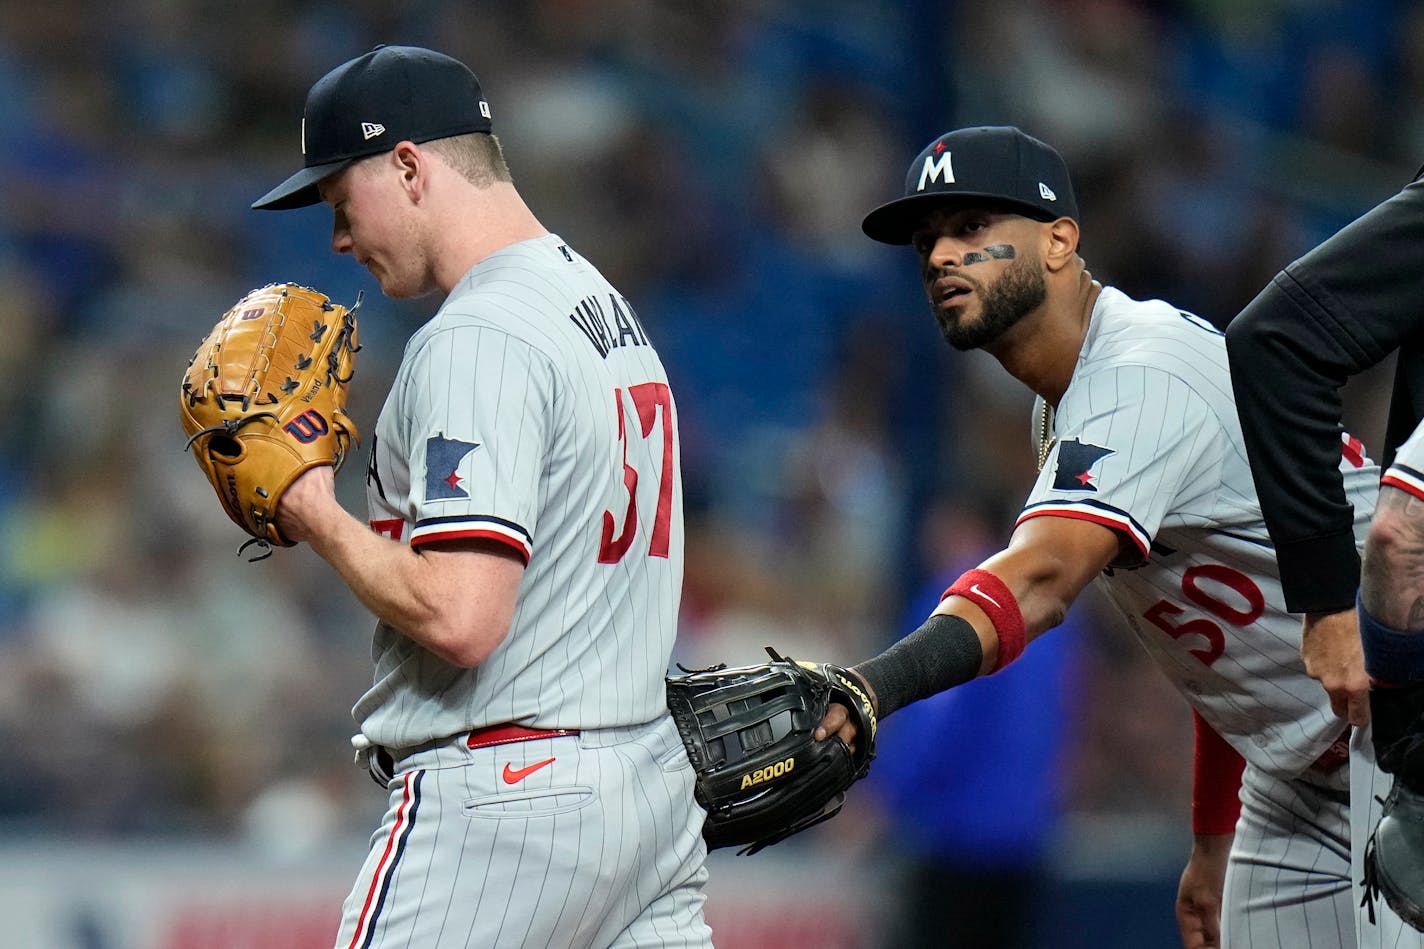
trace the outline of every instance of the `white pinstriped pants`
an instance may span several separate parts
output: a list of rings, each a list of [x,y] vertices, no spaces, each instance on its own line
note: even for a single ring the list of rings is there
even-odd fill
[[[1424,949],[1424,935],[1399,919],[1380,899],[1374,906],[1374,923],[1362,905],[1363,851],[1370,830],[1377,823],[1380,806],[1374,795],[1385,796],[1391,779],[1375,767],[1368,729],[1354,729],[1348,776],[1351,790],[1323,787],[1305,779],[1286,781],[1270,777],[1248,764],[1242,777],[1242,806],[1226,880],[1222,921],[1223,949],[1276,949],[1282,947],[1318,949]]]
[[[693,798],[694,775],[670,717],[639,727],[599,730],[471,750],[460,740],[404,758],[390,786],[390,805],[344,908],[336,949],[489,949],[549,947],[705,949],[713,943],[703,917],[706,850],[700,832],[704,815]]]
[[[1349,792],[1341,788],[1326,788],[1301,779],[1287,781],[1267,775],[1248,763],[1241,784],[1242,811],[1237,826],[1226,878],[1222,919],[1222,946],[1228,949],[1275,949],[1294,947],[1317,949],[1352,949],[1356,945],[1354,904],[1352,896],[1349,829]]]

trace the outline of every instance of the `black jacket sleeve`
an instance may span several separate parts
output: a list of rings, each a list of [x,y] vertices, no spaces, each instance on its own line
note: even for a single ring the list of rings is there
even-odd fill
[[[1351,608],[1359,579],[1359,560],[1352,531],[1353,511],[1346,499],[1340,474],[1342,387],[1349,377],[1378,363],[1397,348],[1401,351],[1384,460],[1412,430],[1424,405],[1424,229],[1424,182],[1416,180],[1283,270],[1227,328],[1227,349],[1243,434],[1267,528],[1276,548],[1287,606],[1294,612],[1331,612]]]

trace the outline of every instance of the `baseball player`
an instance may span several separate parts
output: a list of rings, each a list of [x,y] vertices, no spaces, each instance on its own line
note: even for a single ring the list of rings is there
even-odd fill
[[[477,78],[462,63],[427,49],[386,45],[346,62],[316,82],[308,94],[303,122],[304,167],[253,205],[278,210],[325,202],[334,209],[333,249],[361,261],[391,297],[444,294],[439,310],[410,340],[374,430],[367,473],[368,524],[349,516],[335,500],[331,468],[319,467],[296,481],[279,504],[278,524],[285,537],[312,545],[376,616],[374,685],[354,706],[359,754],[389,792],[389,808],[344,907],[336,947],[700,947],[712,944],[703,915],[706,852],[687,754],[667,711],[664,683],[678,615],[684,540],[676,410],[664,368],[634,308],[572,247],[537,221],[510,181]]]
[[[1285,612],[1275,558],[1255,494],[1232,398],[1223,335],[1209,323],[1160,300],[1139,301],[1093,279],[1078,252],[1078,211],[1068,171],[1056,150],[1012,127],[977,127],[952,131],[933,140],[909,167],[904,196],[870,212],[862,227],[874,240],[914,246],[934,317],[954,348],[985,350],[1037,394],[1034,420],[1041,469],[1007,548],[955,580],[923,626],[856,668],[874,692],[878,715],[1010,664],[1032,640],[1056,625],[1087,582],[1098,577],[1127,623],[1193,708],[1198,737],[1193,807],[1195,844],[1180,883],[1177,916],[1185,946],[1356,946],[1346,719],[1333,712],[1328,694],[1308,673],[1300,656],[1300,626]],[[1356,512],[1352,536],[1362,543],[1379,470],[1360,454],[1337,455],[1339,476]],[[853,739],[834,706],[821,730]]]
[[[1278,548],[1286,605],[1305,616],[1306,629],[1338,627],[1363,656],[1369,682],[1370,727],[1356,735],[1357,753],[1395,775],[1396,799],[1417,810],[1424,798],[1424,760],[1417,752],[1424,740],[1424,616],[1418,611],[1424,592],[1424,508],[1424,356],[1418,337],[1424,280],[1418,254],[1424,243],[1424,181],[1417,177],[1399,192],[1281,271],[1227,329],[1227,343],[1244,439],[1255,476],[1265,521]],[[1378,363],[1397,352],[1396,379],[1383,456],[1387,467],[1365,550],[1363,574],[1356,546],[1343,537],[1353,512],[1325,454],[1342,429],[1341,383]],[[1406,906],[1412,903],[1411,925],[1424,928],[1424,828],[1415,817],[1399,825],[1413,832],[1397,842],[1382,833],[1378,853]],[[1356,838],[1367,838],[1380,823],[1381,802],[1392,790],[1384,771],[1360,766],[1353,782],[1356,801],[1371,806],[1356,813]],[[1375,905],[1381,927],[1399,926],[1390,905]]]

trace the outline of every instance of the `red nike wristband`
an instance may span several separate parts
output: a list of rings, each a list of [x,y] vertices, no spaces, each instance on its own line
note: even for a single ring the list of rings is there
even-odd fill
[[[976,568],[965,572],[944,593],[941,600],[952,595],[963,596],[984,611],[994,627],[998,640],[996,663],[990,674],[1003,668],[1022,654],[1027,642],[1026,629],[1020,608],[1012,591],[1000,578],[988,571]]]

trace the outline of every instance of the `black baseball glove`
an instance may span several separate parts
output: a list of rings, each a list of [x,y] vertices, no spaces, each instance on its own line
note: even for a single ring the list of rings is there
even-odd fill
[[[1393,786],[1383,805],[1380,821],[1366,844],[1364,889],[1372,922],[1374,917],[1373,900],[1382,895],[1391,909],[1416,930],[1424,931],[1424,686],[1370,689],[1372,741],[1380,768],[1394,776]]]
[[[857,675],[835,665],[792,662],[767,646],[770,664],[731,668],[720,666],[667,677],[668,704],[697,775],[696,798],[708,814],[702,833],[709,849],[741,845],[740,854],[751,854],[834,816],[842,807],[848,787],[867,774],[874,755],[876,720],[867,690]],[[857,729],[854,753],[837,735],[817,742],[812,735],[833,701],[846,706]]]

